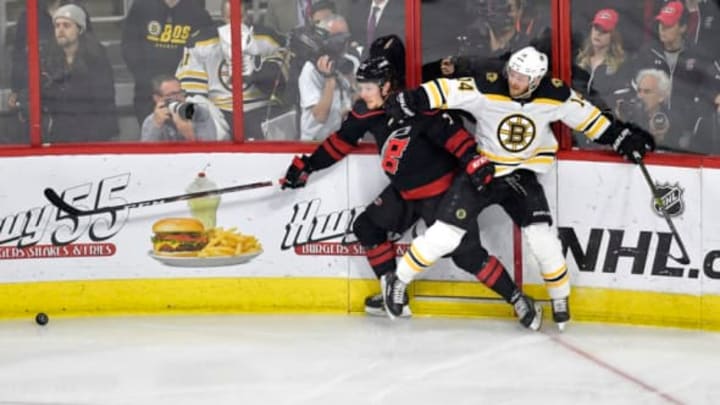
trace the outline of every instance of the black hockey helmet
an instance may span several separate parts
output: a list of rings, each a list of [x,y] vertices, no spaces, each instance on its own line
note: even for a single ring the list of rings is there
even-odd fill
[[[381,86],[386,82],[390,81],[391,83],[396,76],[395,70],[391,64],[386,58],[381,56],[382,57],[371,57],[362,62],[357,71],[356,76],[357,82],[376,82]]]

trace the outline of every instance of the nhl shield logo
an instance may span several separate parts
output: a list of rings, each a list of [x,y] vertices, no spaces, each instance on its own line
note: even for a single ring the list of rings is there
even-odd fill
[[[657,197],[652,202],[653,208],[658,216],[662,216],[661,207],[664,207],[669,216],[674,217],[681,215],[684,211],[683,190],[678,183],[673,184],[667,183],[664,184],[656,183]]]

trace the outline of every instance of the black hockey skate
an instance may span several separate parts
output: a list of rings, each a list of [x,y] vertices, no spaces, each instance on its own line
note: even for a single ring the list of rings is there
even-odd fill
[[[512,299],[512,304],[520,322],[523,326],[534,331],[538,331],[542,324],[542,307],[538,304],[530,297],[524,294],[517,292]]]
[[[382,293],[366,297],[365,302],[365,310],[366,314],[373,316],[386,317],[387,313],[384,306],[383,297]],[[403,307],[402,313],[399,317],[408,318],[413,315],[408,304],[407,306],[408,299],[406,294],[405,302],[407,303]]]
[[[557,326],[560,331],[564,331],[566,324],[570,319],[569,302],[567,297],[559,299],[552,299],[551,304],[553,315],[553,319]]]
[[[399,279],[394,272],[389,272],[381,277],[381,289],[384,300],[384,306],[388,316],[392,319],[402,316],[403,308],[407,306],[409,301],[406,291],[407,285]]]

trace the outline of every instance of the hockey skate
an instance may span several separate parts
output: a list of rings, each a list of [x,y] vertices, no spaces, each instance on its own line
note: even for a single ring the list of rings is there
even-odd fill
[[[382,292],[376,295],[368,296],[365,300],[365,310],[366,314],[373,316],[386,317],[387,313],[384,307],[383,298]],[[412,317],[412,313],[410,309],[409,305],[407,305],[408,299],[406,294],[405,301],[406,303],[403,307],[401,315],[398,317],[407,318]]]
[[[514,298],[513,296],[512,304],[520,322],[523,326],[537,332],[542,324],[542,307],[538,304],[530,297],[522,293],[518,293]]]
[[[553,315],[553,319],[557,326],[560,331],[564,331],[566,324],[570,319],[570,315],[568,297],[558,299],[552,299],[551,304]]]
[[[401,281],[394,272],[390,272],[381,277],[381,289],[384,300],[384,307],[389,317],[393,319],[402,315],[404,307],[407,307],[409,300],[406,292],[407,284]]]

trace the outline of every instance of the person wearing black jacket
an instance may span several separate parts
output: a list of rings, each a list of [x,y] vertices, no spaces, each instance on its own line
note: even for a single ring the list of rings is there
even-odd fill
[[[462,126],[460,118],[446,112],[429,112],[404,121],[393,121],[385,112],[383,105],[390,92],[398,89],[398,74],[385,57],[375,57],[362,63],[356,75],[360,88],[360,97],[338,131],[332,134],[309,156],[295,157],[282,182],[284,187],[297,188],[304,187],[310,173],[330,167],[348,154],[366,133],[372,134],[378,147],[382,169],[391,182],[353,223],[353,231],[364,248],[371,267],[381,282],[396,269],[396,248],[387,235],[391,233],[403,234],[421,217],[429,226],[440,215],[452,210],[457,216],[457,230],[443,235],[447,245],[454,245],[449,256],[457,266],[471,274],[514,306],[520,322],[523,326],[535,330],[540,329],[542,310],[532,299],[521,292],[504,267],[481,246],[477,222],[471,215],[464,216],[461,212],[471,211],[474,195],[492,179],[494,167],[485,156],[478,154],[476,141]],[[407,296],[403,290],[398,298],[401,303],[395,312],[390,310],[382,296],[369,296],[365,302],[366,313],[376,315],[381,314],[383,305],[391,317],[410,315]]]
[[[174,74],[186,46],[192,34],[201,28],[214,25],[211,18],[201,1],[193,0],[145,0],[134,1],[123,26],[122,41],[122,54],[135,81],[134,96],[135,114],[140,124],[153,111],[152,94],[152,78],[164,74]]]
[[[55,46],[51,47],[43,64],[41,73],[43,84],[41,96],[42,105],[50,119],[50,124],[45,133],[44,142],[75,142],[106,141],[118,134],[118,124],[114,101],[115,97],[113,75],[112,69],[104,47],[87,29],[87,14],[78,5],[68,4],[57,9],[53,16],[55,27]]]

